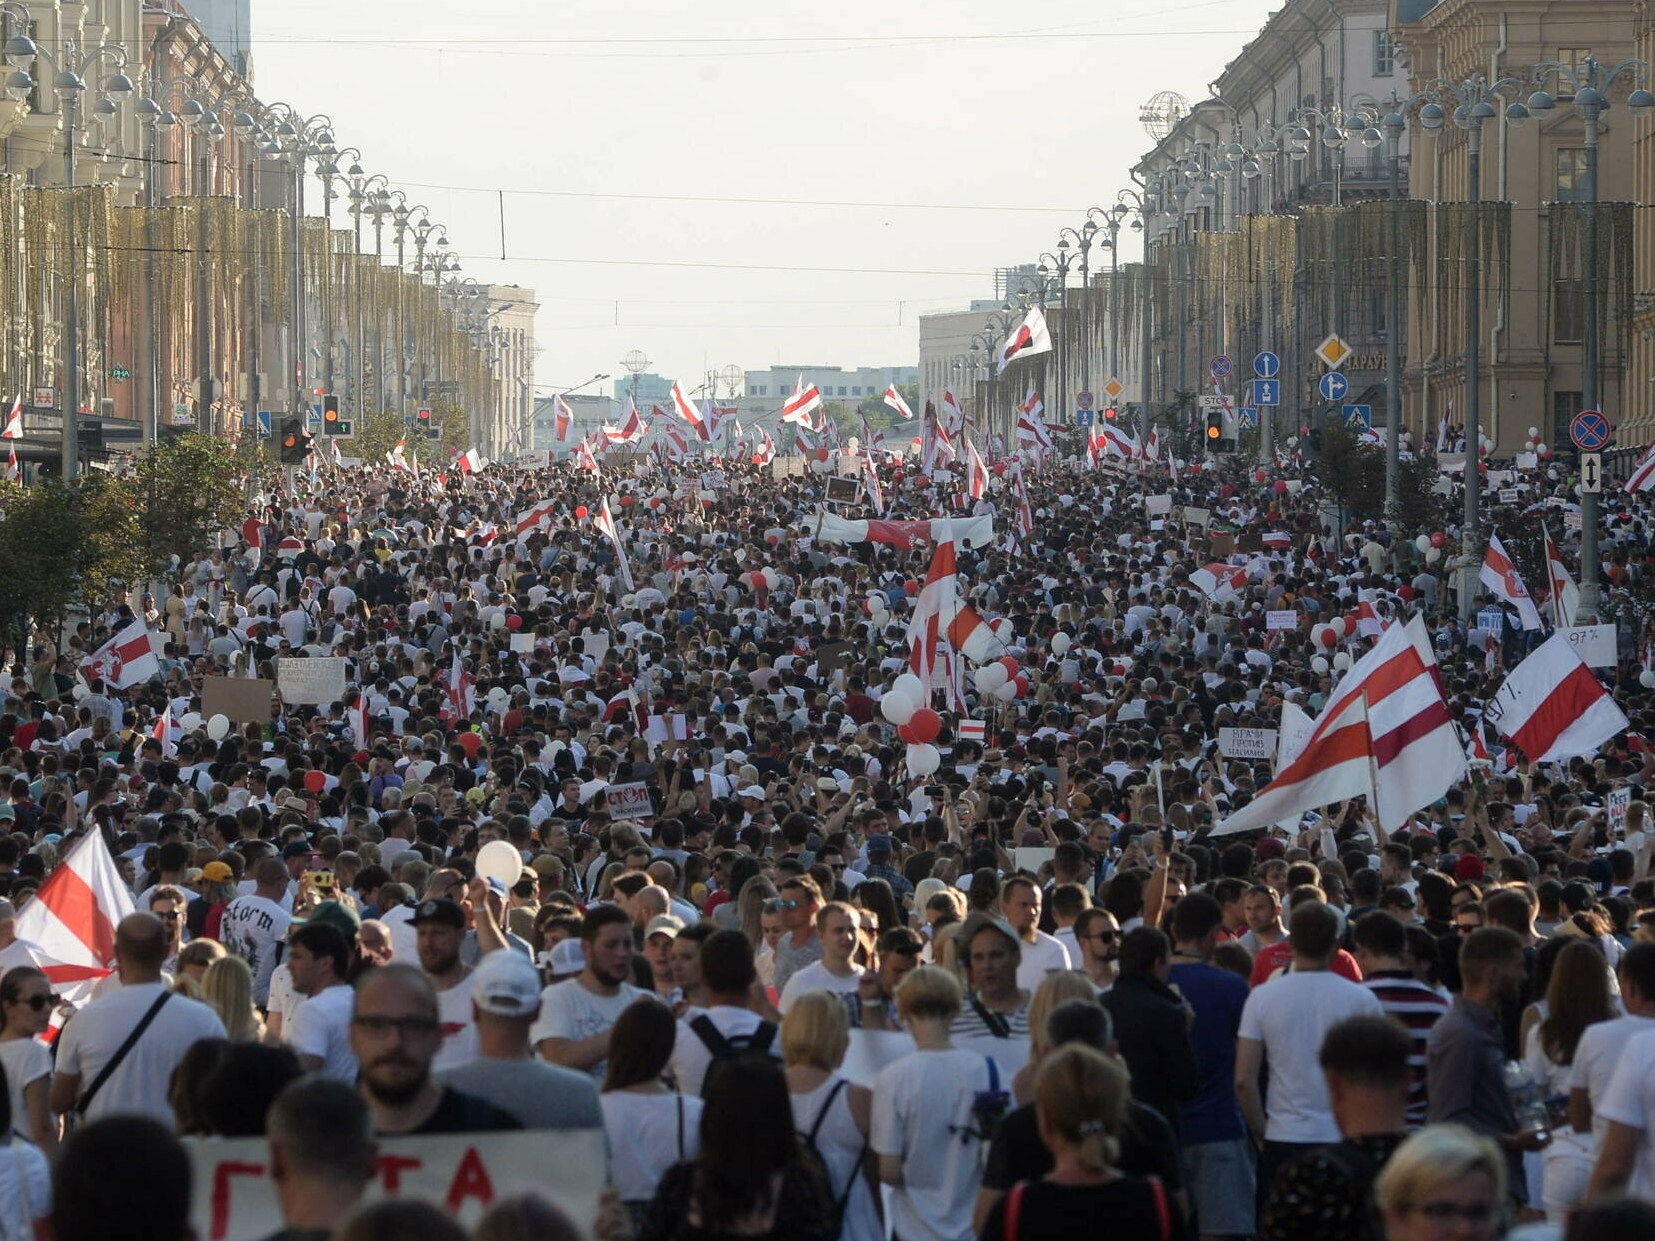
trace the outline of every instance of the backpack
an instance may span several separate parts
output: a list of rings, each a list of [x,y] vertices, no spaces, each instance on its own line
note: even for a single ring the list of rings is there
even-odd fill
[[[836,1100],[850,1083],[841,1077],[833,1086],[819,1110],[808,1132],[802,1135],[808,1149],[819,1166],[831,1195],[833,1191],[833,1177],[825,1158],[817,1145],[816,1139]],[[832,1199],[832,1231],[834,1235],[840,1235],[849,1200],[862,1173],[862,1165],[871,1139],[864,1137],[862,1146],[843,1191]]]
[[[754,1053],[768,1054],[778,1031],[778,1026],[762,1019],[752,1034],[725,1036],[706,1014],[700,1014],[689,1023],[690,1027],[711,1054],[714,1062]]]

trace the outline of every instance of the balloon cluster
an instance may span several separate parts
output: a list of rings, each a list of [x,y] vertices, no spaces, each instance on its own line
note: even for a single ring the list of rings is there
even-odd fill
[[[1444,531],[1436,531],[1429,534],[1423,534],[1417,537],[1414,542],[1417,550],[1421,552],[1427,563],[1434,563],[1439,560],[1448,542],[1448,537]]]
[[[1530,427],[1527,431],[1527,437],[1525,445],[1527,451],[1541,459],[1547,459],[1552,453],[1551,446],[1542,440],[1538,427]]]
[[[780,581],[780,575],[773,569],[768,568],[760,570],[754,570],[742,575],[742,580],[755,591],[764,590],[775,590]]]

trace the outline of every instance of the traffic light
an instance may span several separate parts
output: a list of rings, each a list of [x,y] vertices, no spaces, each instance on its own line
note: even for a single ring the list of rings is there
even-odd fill
[[[322,431],[324,436],[339,436],[349,433],[349,424],[341,420],[337,395],[325,395],[324,400]]]
[[[1118,416],[1118,409],[1113,405],[1109,405],[1104,411],[1104,418],[1108,421],[1114,421]]]
[[[286,465],[296,465],[303,464],[311,452],[312,435],[305,431],[303,419],[296,417],[287,417],[282,420],[278,445],[280,463]]]
[[[1210,450],[1217,451],[1217,446],[1224,436],[1223,414],[1221,410],[1209,409],[1205,417],[1206,428],[1205,433],[1208,444]]]
[[[432,412],[430,408],[422,408],[418,410],[416,421],[418,428],[428,439],[440,438],[440,430],[433,425]]]

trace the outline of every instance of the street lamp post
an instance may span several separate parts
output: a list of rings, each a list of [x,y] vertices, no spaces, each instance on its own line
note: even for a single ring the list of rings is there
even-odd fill
[[[293,179],[292,244],[293,351],[294,361],[292,413],[302,417],[308,404],[308,335],[303,268],[303,247],[304,185],[307,161],[326,154],[334,149],[331,134],[331,121],[324,115],[305,117],[290,105],[275,102],[269,110],[281,119],[263,150],[272,161],[284,161],[290,166]]]
[[[1404,99],[1393,92],[1380,123],[1388,162],[1388,198],[1390,209],[1390,253],[1388,261],[1388,280],[1386,344],[1387,424],[1385,452],[1386,514],[1394,520],[1400,502],[1400,426],[1403,416],[1402,387],[1402,310],[1403,288],[1401,201],[1401,138],[1409,118],[1419,106],[1429,102],[1430,95],[1422,93]]]
[[[1073,257],[1066,242],[1060,240],[1054,252],[1045,252],[1040,255],[1037,271],[1044,277],[1050,276],[1056,282],[1059,292],[1059,306],[1065,325],[1068,317],[1068,275]],[[1072,365],[1071,351],[1068,345],[1065,333],[1059,333],[1057,364],[1059,388],[1066,390]],[[1043,292],[1042,305],[1046,301]]]
[[[115,101],[132,95],[136,87],[123,70],[128,60],[125,50],[117,44],[102,44],[83,52],[72,38],[64,42],[62,61],[37,45],[25,34],[19,32],[6,41],[4,55],[13,70],[5,82],[6,93],[15,101],[25,101],[36,86],[30,70],[37,58],[46,62],[53,72],[52,90],[63,109],[65,125],[65,183],[68,190],[76,188],[77,137],[80,97],[87,90],[86,77],[107,60],[116,70],[103,81],[97,110],[100,116],[114,111]],[[65,372],[62,420],[62,476],[67,481],[78,473],[78,419],[80,403],[79,317],[81,288],[71,259],[69,275],[69,304],[65,334]],[[76,218],[72,193],[66,204],[68,242],[74,246]]]
[[[1586,255],[1582,401],[1585,409],[1599,410],[1601,397],[1599,345],[1600,331],[1598,229],[1597,213],[1600,119],[1609,106],[1607,91],[1622,75],[1636,81],[1648,67],[1642,60],[1629,60],[1607,69],[1590,53],[1576,65],[1547,61],[1534,66],[1535,77],[1542,83],[1553,77],[1573,94],[1574,107],[1584,126],[1586,212],[1584,246]],[[1597,621],[1601,601],[1599,541],[1599,493],[1582,492],[1582,537],[1580,597],[1576,620],[1583,623]],[[1534,114],[1546,115],[1556,107],[1556,99],[1542,88],[1530,95],[1526,105],[1515,102],[1506,109],[1507,123],[1517,126]],[[1627,110],[1635,117],[1648,116],[1655,108],[1655,97],[1647,88],[1635,87],[1627,98]]]

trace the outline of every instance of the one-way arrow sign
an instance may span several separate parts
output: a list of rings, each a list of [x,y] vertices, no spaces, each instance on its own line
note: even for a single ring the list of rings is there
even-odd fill
[[[1580,457],[1581,471],[1581,488],[1583,494],[1595,494],[1602,492],[1602,466],[1600,453],[1582,453]]]

